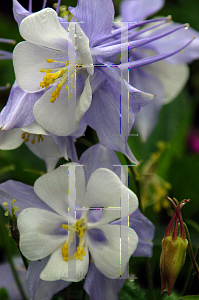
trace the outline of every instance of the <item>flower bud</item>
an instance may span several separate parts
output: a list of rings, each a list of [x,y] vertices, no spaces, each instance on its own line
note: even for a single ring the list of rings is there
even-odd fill
[[[162,251],[160,259],[160,264],[161,286],[161,294],[166,290],[169,296],[173,289],[175,282],[180,271],[185,261],[188,242],[186,238],[185,231],[181,214],[181,208],[184,204],[191,200],[183,200],[179,203],[174,197],[174,199],[177,205],[173,202],[173,200],[167,197],[173,204],[175,208],[174,214],[166,230],[165,235],[162,241]]]
[[[170,295],[173,289],[175,282],[180,271],[185,261],[186,255],[186,251],[188,244],[188,243],[187,239],[182,239],[181,237],[177,237],[174,241],[172,237],[173,236],[168,236],[162,240],[162,251],[160,259],[160,263],[161,285],[161,292],[162,294],[165,290],[169,293],[167,294]]]

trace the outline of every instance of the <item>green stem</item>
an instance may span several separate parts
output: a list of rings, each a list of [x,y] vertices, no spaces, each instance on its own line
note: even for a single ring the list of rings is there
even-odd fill
[[[21,252],[19,246],[18,248],[19,252],[23,262],[26,270],[28,269],[28,264],[27,260],[23,255]]]
[[[143,214],[143,207],[141,201],[141,193],[140,180],[138,176],[136,170],[135,172],[134,166],[132,166],[131,171],[132,174],[134,179],[137,191],[137,196],[139,200],[140,206],[140,210]]]
[[[184,288],[182,294],[182,295],[186,295],[189,294],[189,291],[193,283],[193,282],[195,275],[194,269],[192,263],[191,263],[188,273],[185,285],[184,284]],[[198,248],[195,255],[196,261],[198,261],[199,257],[199,248]]]
[[[82,137],[78,139],[78,142],[88,147],[94,146],[93,145],[93,143],[86,139],[87,138]]]
[[[152,274],[150,264],[150,260],[147,256],[145,259],[146,265],[147,279],[150,293],[151,297],[150,299],[152,300],[156,300],[154,292],[153,282],[152,278]],[[137,196],[139,200],[140,205],[139,207],[141,212],[144,214],[144,210],[141,199],[141,190],[140,179],[136,171],[132,165],[131,171],[131,175],[132,173],[134,179],[137,191]],[[126,158],[128,165],[131,165],[131,162]]]
[[[0,228],[3,228],[0,230],[2,239],[4,242],[4,247],[7,257],[9,263],[13,274],[14,280],[15,278],[16,283],[21,295],[22,299],[23,300],[27,300],[27,299],[22,286],[16,269],[12,259],[12,255],[8,244],[8,238],[6,234],[5,235],[4,223],[2,222],[2,218],[0,215]]]
[[[146,267],[147,277],[149,289],[151,297],[149,298],[152,300],[156,300],[156,297],[155,297],[153,284],[152,275],[150,264],[150,259],[147,257],[145,258],[146,262]]]
[[[186,233],[186,237],[188,241],[188,246],[189,252],[193,265],[194,268],[197,276],[199,280],[199,268],[194,256],[193,250],[192,248],[191,241],[188,229],[186,224],[183,222],[185,229]]]
[[[82,300],[85,300],[86,294],[85,290],[83,288]]]
[[[128,165],[132,166],[131,170],[130,168],[129,171],[129,173],[133,179],[134,179],[137,191],[137,196],[139,200],[139,207],[140,211],[144,214],[144,209],[143,204],[141,200],[141,190],[140,179],[135,169],[134,168],[135,167],[130,161],[127,157],[125,157]]]

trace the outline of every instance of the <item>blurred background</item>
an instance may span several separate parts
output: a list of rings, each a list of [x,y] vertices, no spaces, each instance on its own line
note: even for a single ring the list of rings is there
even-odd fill
[[[145,215],[154,223],[156,230],[153,256],[150,261],[156,295],[157,299],[166,299],[166,295],[160,296],[159,258],[161,251],[161,241],[172,214],[173,209],[167,200],[165,200],[165,196],[175,197],[179,200],[191,198],[191,202],[182,210],[183,218],[189,227],[194,251],[197,251],[199,244],[199,59],[190,64],[190,77],[188,83],[175,100],[163,107],[160,113],[158,122],[153,132],[144,144],[139,136],[129,138],[129,144],[135,157],[142,163],[137,171],[141,174],[147,161],[151,167],[150,171],[153,175],[149,181],[142,179],[141,184],[141,196]],[[22,144],[20,148],[9,151],[0,151],[0,183],[10,179],[33,185],[35,181],[42,173],[46,171],[44,162],[32,154],[26,146]],[[172,15],[173,22],[188,23],[193,28],[199,32],[199,0],[165,0],[165,6],[156,15],[161,16]],[[147,288],[147,278],[145,268],[146,262],[144,258],[131,258],[130,263],[130,273],[135,275],[137,279],[126,284],[120,294],[120,299],[150,299]],[[18,44],[21,40],[17,24],[13,18],[12,9],[12,1],[1,1],[0,12],[0,38],[14,39]],[[0,87],[8,84],[13,85],[15,78],[11,60],[0,60]],[[177,295],[181,294],[189,273],[191,262],[187,253],[187,259],[175,285],[175,290],[170,299],[178,299]],[[81,283],[71,285],[69,299],[82,299]],[[9,95],[10,89],[0,91],[0,109],[4,108]],[[93,144],[97,142],[97,138],[93,130],[87,129],[85,139]],[[6,252],[4,241],[0,239],[0,263],[6,261]],[[199,294],[199,285],[197,280],[193,278],[193,283],[189,289],[189,294]],[[79,157],[86,149],[88,144],[80,140],[77,143]],[[33,0],[33,12],[40,10],[42,6],[43,0]],[[14,45],[0,43],[0,50],[13,52]],[[9,239],[8,244],[13,255],[18,253],[13,241]],[[62,5],[76,6],[77,0],[62,0]],[[114,0],[116,17],[119,13],[120,0]],[[134,181],[130,175],[129,182],[130,188],[137,192]],[[28,0],[19,0],[20,4],[28,10]],[[3,210],[0,210],[1,216],[6,225],[8,221]],[[54,299],[65,299],[61,292]],[[49,0],[47,5],[52,8],[54,1]],[[124,157],[118,153],[122,163],[126,163]],[[0,230],[8,232],[4,226]],[[132,133],[137,133],[133,128]],[[61,160],[59,164],[65,162]]]

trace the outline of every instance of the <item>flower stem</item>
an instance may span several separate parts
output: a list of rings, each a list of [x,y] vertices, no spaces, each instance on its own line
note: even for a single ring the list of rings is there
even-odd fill
[[[189,252],[192,262],[194,268],[197,276],[199,280],[199,268],[194,256],[193,250],[192,248],[191,241],[188,229],[185,223],[183,222],[186,233],[186,235],[188,242],[188,246]]]
[[[18,248],[19,252],[23,262],[26,270],[28,269],[28,264],[27,260],[23,255],[21,252],[19,246]]]
[[[184,284],[184,288],[182,294],[182,295],[186,295],[189,294],[189,291],[193,283],[193,282],[195,275],[194,269],[192,263],[191,263],[188,273],[185,285]],[[198,247],[195,255],[195,258],[197,262],[199,258],[199,249]]]
[[[139,207],[140,211],[144,214],[144,209],[143,204],[141,198],[141,189],[139,176],[137,174],[136,169],[135,171],[134,166],[132,166],[131,171],[132,174],[134,179],[137,191],[137,196],[139,200]]]
[[[150,294],[150,299],[152,300],[156,300],[156,297],[155,297],[153,284],[152,275],[150,264],[150,259],[147,257],[145,258],[146,262],[146,267],[147,277],[148,283]]]
[[[2,220],[2,218],[0,215],[0,228],[3,228],[0,231],[1,237],[4,242],[4,247],[7,257],[9,263],[13,274],[13,276],[15,280],[20,293],[22,298],[22,300],[27,300],[26,296],[25,294],[21,283],[16,269],[12,259],[12,255],[8,244],[8,239],[7,234],[6,236],[3,226],[4,228],[4,224]]]
[[[156,300],[154,292],[153,282],[151,269],[150,264],[150,260],[147,256],[145,259],[146,266],[147,278],[150,293],[151,297],[150,299],[152,300]],[[142,214],[143,213],[144,215],[144,208],[142,204],[141,197],[141,190],[140,179],[136,171],[132,165],[131,172],[131,174],[134,179],[137,190],[137,196],[139,200],[140,205],[139,208]],[[131,162],[126,158],[128,165],[131,165]]]

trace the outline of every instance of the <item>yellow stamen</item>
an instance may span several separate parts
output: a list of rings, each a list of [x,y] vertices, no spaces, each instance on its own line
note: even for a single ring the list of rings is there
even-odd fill
[[[27,133],[23,132],[21,136],[22,139],[25,139],[25,134]]]
[[[21,136],[21,137],[24,141],[25,142],[29,142],[31,136],[32,135],[26,132],[23,132]],[[39,135],[34,134],[32,139],[31,142],[33,144],[35,144],[35,139],[36,135],[38,138],[38,142],[40,142],[40,140],[43,141],[43,137],[40,133]]]
[[[38,141],[40,144],[40,139],[43,143],[43,139],[44,140],[42,135],[40,133],[38,136]]]
[[[66,66],[54,69],[41,69],[40,72],[44,72],[46,73],[43,78],[43,79],[40,83],[40,87],[47,89],[58,80],[60,80],[60,81],[55,89],[51,94],[50,102],[53,103],[58,98],[62,87],[68,80],[68,76],[69,70],[68,71],[69,61],[64,61],[66,62],[60,61],[56,61],[52,59],[47,59],[46,62],[50,63],[54,62],[55,63],[60,63],[65,65]],[[72,73],[70,76],[71,80],[72,79],[75,77],[75,73]],[[71,89],[73,89],[74,85],[73,81],[71,84]],[[71,93],[68,96],[70,100],[72,97],[72,93]],[[65,87],[66,90],[68,90],[69,86],[68,87],[68,83]]]
[[[8,206],[8,202],[6,202],[2,203],[5,208],[6,212],[3,214],[6,216],[10,216],[10,218],[12,213],[12,217],[13,216],[19,211],[19,207],[15,206],[12,205],[15,203],[16,203],[16,199],[13,199],[11,203],[11,214],[10,213],[7,207]]]
[[[55,62],[54,61],[53,59],[47,59],[46,62],[51,63]]]
[[[62,228],[67,230],[68,232],[69,230],[69,236],[66,241],[62,247],[62,253],[64,262],[65,261],[69,261],[73,259],[79,260],[83,260],[83,256],[87,255],[84,249],[84,243],[85,239],[84,235],[84,231],[86,228],[84,225],[84,218],[81,218],[83,219],[77,221],[76,224],[74,224],[70,226],[66,224],[62,224]],[[79,234],[79,244],[77,247],[76,252],[72,255],[70,257],[69,249],[70,245],[72,242],[76,232],[78,236]]]
[[[70,76],[71,80],[72,79],[76,76],[75,75],[73,72]]]

